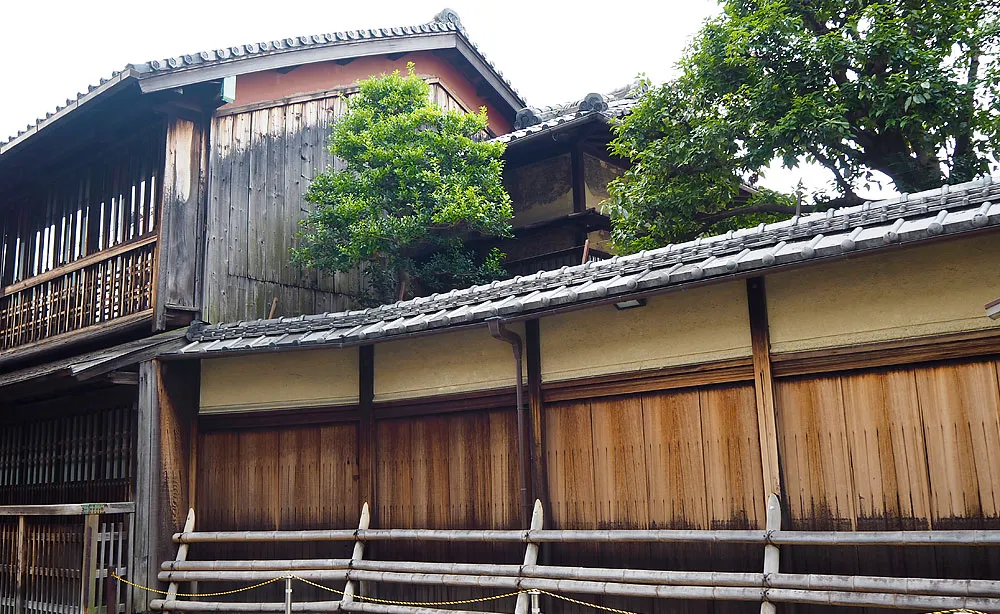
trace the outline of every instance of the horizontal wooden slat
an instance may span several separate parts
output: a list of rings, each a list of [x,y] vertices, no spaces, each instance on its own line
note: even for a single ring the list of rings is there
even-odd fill
[[[637,372],[545,383],[542,384],[543,401],[554,402],[671,389],[747,381],[753,380],[753,369],[750,357],[723,361]]]
[[[1000,354],[1000,328],[973,332],[945,334],[929,337],[874,343],[847,347],[771,354],[774,375],[782,377],[857,369],[881,367]]]
[[[112,514],[135,513],[135,502],[113,502],[108,503],[61,504],[43,505],[22,505],[0,506],[0,516],[64,516],[94,514]]]
[[[140,239],[116,245],[108,249],[91,254],[66,265],[29,278],[17,283],[9,285],[0,292],[0,297],[7,296],[65,275],[102,261],[107,260],[124,253],[156,242],[159,235],[153,234]]]

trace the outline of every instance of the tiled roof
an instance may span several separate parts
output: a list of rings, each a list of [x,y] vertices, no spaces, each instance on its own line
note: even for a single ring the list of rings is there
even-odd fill
[[[188,54],[136,64],[128,64],[123,71],[116,71],[107,79],[101,79],[99,84],[90,86],[87,92],[78,93],[75,99],[67,99],[66,103],[10,138],[6,141],[0,140],[0,155],[16,141],[34,133],[57,116],[61,116],[102,92],[108,83],[128,79],[142,80],[169,73],[176,73],[211,66],[227,64],[257,57],[270,56],[310,49],[315,49],[368,40],[393,38],[398,39],[426,36],[450,32],[459,34],[479,57],[514,94],[523,105],[523,98],[497,68],[490,62],[470,39],[457,14],[448,8],[439,13],[428,23],[410,26],[357,30],[293,37],[245,44]]]
[[[542,133],[546,133],[578,123],[595,119],[609,120],[621,117],[631,112],[644,90],[640,85],[634,83],[606,94],[592,93],[579,100],[567,103],[538,108],[527,107],[519,112],[515,120],[514,131],[497,137],[491,140],[507,143],[511,143]]]
[[[197,356],[310,347],[360,344],[401,335],[476,323],[491,317],[527,317],[569,305],[614,301],[679,285],[738,275],[757,274],[777,266],[821,260],[988,228],[1000,227],[1000,184],[986,179],[854,207],[800,216],[786,221],[749,228],[622,257],[560,269],[364,310],[212,325],[196,323],[187,333],[191,343],[174,354]]]

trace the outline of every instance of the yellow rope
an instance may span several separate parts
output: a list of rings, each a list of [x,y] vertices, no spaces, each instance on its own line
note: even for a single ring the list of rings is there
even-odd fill
[[[417,602],[388,600],[356,594],[351,595],[353,598],[389,605],[414,606],[460,605],[490,601],[516,596],[522,593],[527,593],[530,591],[517,591],[508,593],[486,597],[452,601],[430,602]],[[347,593],[293,575],[291,577],[312,586],[334,593],[344,596]]]
[[[227,591],[208,593],[176,593],[175,595],[179,597],[208,597],[221,596],[233,594],[254,589],[285,579],[288,576],[280,576],[257,584]],[[145,591],[164,595],[168,595],[168,591],[164,591],[157,589],[144,586],[130,581],[117,575],[113,571],[109,574],[117,580],[128,585]]]
[[[639,614],[631,611],[613,608],[579,600],[544,590],[523,590],[485,597],[451,601],[428,602],[400,601],[377,598],[353,593],[352,598],[388,605],[409,606],[421,607],[459,605],[478,603],[513,597],[523,594],[537,593],[578,605],[618,614]],[[290,578],[329,592],[345,596],[345,592],[293,575],[282,575],[260,583],[245,587],[222,592],[206,593],[175,593],[179,597],[209,597],[229,595],[258,588],[278,581]],[[169,592],[140,585],[125,579],[111,571],[110,575],[117,580],[133,587],[150,592],[165,595]],[[960,608],[925,613],[927,614],[988,614],[980,611]]]

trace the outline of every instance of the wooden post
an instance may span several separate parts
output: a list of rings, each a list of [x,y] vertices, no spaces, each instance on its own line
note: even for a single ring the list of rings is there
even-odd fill
[[[117,572],[116,567],[108,567],[106,570],[106,577],[104,597],[106,608],[106,614],[117,614],[118,610],[117,592],[116,589],[117,583],[114,579],[111,574]]]
[[[544,508],[549,505],[543,443],[543,418],[544,408],[542,396],[540,333],[539,321],[535,319],[525,321],[525,334],[527,378],[527,387],[530,421],[529,436],[531,492],[532,497],[541,501]]]
[[[350,603],[354,601],[355,589],[354,581],[348,576],[341,602],[343,603]],[[365,542],[359,539],[355,541],[351,560],[353,569],[353,563],[363,559]],[[358,527],[359,531],[368,529],[370,521],[369,505],[365,503],[362,508],[362,511]]]
[[[536,499],[534,505],[529,530],[541,530],[543,527],[543,507],[540,501]],[[534,542],[528,541],[526,547],[523,566],[535,565],[537,563],[539,548],[539,544]],[[528,614],[530,601],[527,593],[522,593],[517,595],[515,607],[515,614]],[[520,588],[520,581],[517,586]]]
[[[763,568],[765,597],[769,582],[769,575],[779,573],[779,547],[768,542],[764,549],[764,563]],[[768,496],[766,515],[766,530],[769,536],[773,532],[781,530],[781,512],[780,503],[777,495],[773,493]],[[776,614],[776,605],[766,600],[761,603],[761,614]]]
[[[96,587],[98,575],[98,543],[99,533],[98,528],[99,514],[91,513],[84,516],[83,554],[81,570],[81,584],[80,611],[84,614],[96,614],[96,601],[97,592]]]
[[[26,517],[22,515],[18,519],[16,573],[14,603],[14,614],[23,614],[25,607],[25,600],[27,567],[27,538]]]
[[[193,532],[195,527],[195,510],[190,508],[183,528],[184,533]],[[178,546],[175,561],[180,562],[185,561],[188,555],[189,543],[180,543]],[[178,582],[170,582],[165,599],[167,601],[172,601],[176,599],[178,588]]]
[[[764,279],[760,277],[747,279],[748,301],[754,375],[754,384],[764,487],[764,500],[772,494],[781,494],[781,489],[774,393],[774,385],[771,367],[769,333]]]
[[[135,547],[131,554],[130,579],[140,585],[151,586],[155,581],[159,566],[156,544],[160,522],[160,495],[159,480],[161,473],[160,456],[160,401],[157,383],[157,369],[152,361],[144,361],[139,365],[139,382],[137,428],[137,448],[135,470],[135,490],[136,512],[134,518],[135,537],[133,542]],[[149,596],[145,591],[135,590],[133,594],[133,611],[138,612],[148,611]]]
[[[360,489],[362,500],[370,509],[375,517],[375,526],[378,526],[376,489],[377,461],[377,446],[373,410],[374,388],[374,345],[368,345],[359,347],[359,406],[360,414],[359,437],[359,461]]]

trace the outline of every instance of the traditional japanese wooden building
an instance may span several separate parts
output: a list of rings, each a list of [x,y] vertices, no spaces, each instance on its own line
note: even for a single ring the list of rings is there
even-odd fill
[[[0,613],[79,607],[81,597],[101,604],[109,568],[137,580],[154,574],[162,553],[150,553],[151,536],[162,534],[173,521],[161,514],[160,497],[167,501],[178,485],[163,481],[157,462],[186,432],[156,413],[155,400],[175,392],[164,376],[173,371],[175,379],[198,378],[196,364],[154,366],[152,356],[183,344],[184,328],[193,320],[218,322],[351,309],[360,284],[357,274],[324,275],[289,264],[298,223],[309,210],[302,196],[314,174],[336,163],[326,147],[330,127],[361,79],[415,64],[416,71],[431,84],[434,100],[448,109],[488,109],[490,139],[510,133],[525,101],[472,43],[454,11],[445,10],[427,24],[302,36],[227,47],[127,66],[0,145]],[[95,577],[80,579],[80,561],[85,549],[94,553]],[[102,523],[84,536],[84,517]],[[133,605],[119,593],[121,611]]]
[[[998,548],[982,546],[1000,537],[1000,326],[985,310],[1000,291],[1000,186],[989,179],[752,228],[633,255],[553,270],[372,309],[190,327],[187,345],[159,356],[168,390],[158,398],[162,420],[180,434],[162,450],[161,468],[171,499],[162,505],[170,530],[180,530],[190,507],[197,518],[186,554],[189,560],[236,559],[255,563],[181,563],[165,566],[160,579],[219,579],[219,569],[261,569],[223,587],[240,586],[278,572],[266,559],[310,559],[314,572],[370,581],[364,593],[394,600],[442,601],[504,592],[483,587],[540,586],[496,577],[522,574],[523,546],[504,544],[402,546],[375,540],[363,559],[506,564],[503,573],[453,571],[451,576],[393,577],[391,563],[362,565],[349,543],[318,538],[302,546],[267,542],[281,531],[339,529],[353,537],[364,502],[371,507],[361,526],[380,529],[513,530],[528,528],[531,500],[540,500],[546,530],[680,530],[695,543],[597,543],[611,535],[593,531],[589,543],[564,543],[553,533],[537,556],[540,565],[603,568],[621,582],[621,569],[720,572],[689,602],[589,595],[589,600],[632,611],[756,611],[771,598],[790,609],[816,609],[818,603],[926,609],[928,604],[955,603],[987,610],[1000,608]],[[756,576],[757,597],[735,597],[734,572],[760,572],[761,548],[726,542],[738,530],[757,531],[758,543],[782,543],[780,575]],[[693,580],[670,576],[658,588],[675,597]],[[281,602],[277,585],[235,600]],[[218,531],[265,531],[227,539],[255,543],[220,544]],[[298,600],[337,599],[297,586]],[[568,611],[575,606],[544,599],[543,611]],[[767,508],[769,495],[781,511],[779,532]],[[459,592],[441,587],[449,581],[480,587]],[[169,534],[162,534],[164,559],[174,558]],[[531,540],[516,532],[496,539]]]

